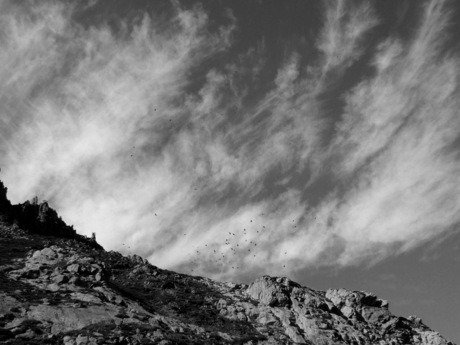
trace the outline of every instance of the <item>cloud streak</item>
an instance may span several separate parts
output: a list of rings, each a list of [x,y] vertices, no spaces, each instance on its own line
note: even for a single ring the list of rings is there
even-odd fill
[[[393,252],[392,247],[385,244],[397,244],[397,251],[404,251],[415,247],[457,224],[459,168],[456,148],[453,143],[458,139],[459,122],[456,95],[458,91],[458,58],[439,56],[439,46],[442,39],[441,29],[446,27],[448,18],[443,7],[438,3],[426,3],[424,20],[416,35],[406,48],[397,40],[383,42],[375,58],[377,73],[375,77],[358,85],[347,97],[347,111],[341,123],[332,147],[342,154],[339,175],[355,181],[356,187],[346,193],[346,202],[339,208],[337,222],[341,224],[342,232],[347,240],[354,243],[342,254],[341,261],[348,262],[360,259],[361,253],[369,250],[369,244],[374,243],[377,260]]]
[[[207,10],[197,6],[186,9],[177,3],[172,4],[169,25],[160,25],[152,14],[146,13],[130,21],[122,18],[119,32],[104,23],[83,25],[74,20],[74,14],[85,9],[50,1],[25,6],[3,1],[0,18],[0,75],[5,82],[0,87],[0,150],[5,181],[9,186],[14,203],[37,195],[50,201],[66,219],[86,235],[96,231],[98,239],[106,248],[141,254],[158,265],[225,279],[250,277],[266,273],[293,272],[309,266],[374,263],[391,255],[402,253],[455,230],[460,219],[458,142],[458,55],[443,52],[442,40],[449,18],[445,3],[426,2],[417,32],[405,42],[399,37],[381,37],[378,45],[368,45],[366,39],[384,19],[367,3],[327,2],[324,9],[324,22],[313,45],[319,58],[309,59],[294,51],[279,62],[271,84],[261,92],[253,92],[264,67],[250,59],[227,60],[216,64],[216,58],[232,50],[238,19],[228,14],[226,23],[213,30]],[[357,63],[368,63],[373,71],[352,87],[341,90],[335,100],[345,105],[331,116],[322,97],[333,85],[339,85],[349,68],[355,68]]]

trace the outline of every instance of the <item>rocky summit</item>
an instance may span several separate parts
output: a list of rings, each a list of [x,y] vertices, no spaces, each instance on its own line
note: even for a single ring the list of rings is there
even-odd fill
[[[137,255],[125,256],[113,251],[106,252],[94,239],[77,234],[73,228],[68,226],[46,202],[39,203],[37,199],[14,206],[8,201],[4,184],[0,183],[0,343],[15,344],[260,344],[316,344],[321,345],[344,344],[398,344],[453,345],[437,332],[430,329],[417,317],[397,317],[390,312],[388,302],[370,293],[340,289],[319,291],[304,287],[284,277],[262,276],[249,285],[215,281],[203,277],[181,274],[158,268]]]

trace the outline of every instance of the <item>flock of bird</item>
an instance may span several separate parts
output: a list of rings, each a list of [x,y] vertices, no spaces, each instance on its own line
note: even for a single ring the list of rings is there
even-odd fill
[[[209,257],[213,258],[213,267],[217,266],[226,271],[231,267],[232,271],[242,269],[242,261],[249,256],[254,260],[258,254],[258,244],[254,238],[260,238],[261,234],[269,230],[265,225],[255,227],[255,223],[251,218],[247,227],[243,227],[235,232],[228,231],[223,237],[225,237],[221,243],[215,242],[211,244],[205,243],[201,246],[195,246],[191,255],[189,265],[191,273],[196,271],[198,266],[203,266],[206,262],[210,262]],[[296,220],[293,219],[292,230],[297,229]],[[122,244],[126,248],[132,248],[124,243]],[[288,252],[286,250],[282,255],[287,256]],[[158,214],[154,212],[155,217],[158,217]],[[285,263],[282,268],[287,268]],[[184,237],[188,233],[183,233]],[[241,262],[236,265],[235,262]]]
[[[214,262],[220,266],[224,266],[228,269],[230,267],[233,269],[241,269],[239,265],[234,264],[230,266],[233,258],[234,256],[238,262],[238,260],[249,254],[255,259],[257,255],[256,249],[258,243],[252,240],[251,241],[250,230],[243,228],[240,231],[236,230],[236,232],[228,232],[223,240],[223,243],[204,244],[204,248],[197,247],[193,250],[195,251],[191,261],[191,272],[195,271],[193,267],[197,267],[199,262],[203,263],[203,256],[214,257]],[[266,228],[264,226],[255,232],[258,233]],[[250,220],[250,224],[254,221]]]
[[[218,243],[209,244],[205,243],[203,250],[199,246],[194,248],[193,256],[190,261],[192,273],[195,269],[193,267],[198,267],[200,262],[202,264],[206,261],[205,254],[209,260],[209,256],[214,256],[214,262],[226,269],[230,267],[233,269],[241,269],[241,263],[238,265],[230,263],[235,257],[236,261],[240,261],[249,254],[253,259],[257,257],[257,243],[254,238],[259,238],[261,233],[268,231],[265,225],[260,226],[257,228],[254,227],[255,224],[252,219],[249,222],[248,227],[237,230],[236,233],[232,232],[228,232],[226,235],[222,245]],[[132,248],[124,243],[122,244],[126,248]],[[297,229],[297,225],[292,225],[293,229]],[[154,213],[155,217],[159,217],[157,213]],[[132,149],[136,149],[134,145]],[[132,153],[130,157],[134,157]],[[260,216],[264,216],[263,212]],[[295,224],[295,220],[291,221]],[[182,236],[186,236],[185,232]],[[283,255],[287,255],[286,251]],[[287,265],[283,265],[284,269]]]
[[[232,232],[225,233],[223,240],[219,243],[205,244],[194,248],[190,263],[192,273],[201,264],[202,267],[204,262],[210,262],[209,257],[213,258],[213,266],[217,266],[226,271],[231,267],[232,270],[238,270],[242,269],[243,261],[247,261],[248,256],[254,260],[258,255],[258,243],[256,239],[261,237],[262,233],[269,231],[265,225],[256,226],[254,221],[251,218],[247,227],[243,227]],[[297,229],[296,220],[292,220],[292,228]],[[282,255],[287,256],[288,252],[286,250]],[[283,264],[283,268],[286,268],[286,264]]]

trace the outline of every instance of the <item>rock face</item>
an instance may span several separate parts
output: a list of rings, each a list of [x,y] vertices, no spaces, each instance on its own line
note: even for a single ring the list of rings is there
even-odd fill
[[[71,226],[67,226],[61,218],[57,215],[56,211],[49,207],[47,202],[38,203],[37,198],[32,203],[28,201],[22,204],[12,206],[9,216],[22,228],[39,234],[48,235],[53,235],[63,237],[73,237],[76,235],[76,231]]]
[[[7,198],[7,189],[4,185],[2,181],[0,181],[0,210],[3,210],[4,212],[10,209],[11,208],[11,204]]]
[[[417,317],[395,317],[389,310],[388,302],[366,292],[337,289],[318,291],[300,285],[284,277],[260,277],[249,285],[218,282],[210,279],[162,270],[136,255],[126,257],[113,251],[107,252],[92,240],[66,230],[49,234],[50,226],[45,233],[33,223],[30,228],[22,229],[20,217],[29,211],[9,214],[16,206],[10,205],[0,211],[5,216],[0,220],[0,343],[23,344],[276,344],[358,344],[399,344],[454,345],[425,325]],[[43,219],[44,224],[59,224],[48,206],[29,203],[31,219]]]

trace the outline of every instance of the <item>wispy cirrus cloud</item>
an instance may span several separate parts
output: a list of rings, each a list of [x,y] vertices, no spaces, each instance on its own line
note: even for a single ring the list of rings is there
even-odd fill
[[[376,75],[356,86],[346,98],[347,109],[330,150],[341,157],[338,176],[354,186],[345,192],[344,203],[338,208],[336,223],[340,224],[342,237],[351,242],[339,259],[344,263],[359,260],[367,252],[374,251],[373,256],[378,260],[391,253],[408,250],[450,229],[458,223],[458,173],[460,168],[454,143],[458,138],[459,121],[457,100],[459,67],[457,56],[442,56],[439,49],[443,38],[442,30],[446,27],[448,19],[445,8],[438,2],[428,2],[425,7],[423,20],[415,36],[405,45],[394,38],[386,41],[379,47],[375,57]]]
[[[15,61],[15,66],[4,65],[1,72],[7,81],[2,88],[2,119],[6,122],[1,135],[6,139],[2,148],[5,165],[10,166],[6,178],[21,182],[11,197],[16,201],[34,193],[50,198],[61,207],[63,213],[83,229],[115,229],[122,239],[140,222],[141,228],[152,221],[152,210],[176,208],[178,201],[186,202],[184,195],[190,187],[190,180],[183,181],[183,189],[178,188],[185,171],[173,171],[177,164],[171,153],[183,111],[173,103],[180,101],[190,68],[210,55],[227,47],[231,28],[223,29],[216,35],[206,32],[207,15],[198,9],[184,10],[177,8],[168,31],[157,33],[153,22],[147,15],[126,35],[117,36],[107,25],[85,28],[71,22],[72,9],[56,2],[47,2],[26,8],[12,3],[5,3],[2,25],[6,27],[1,60]],[[101,231],[101,240],[110,243],[111,232]],[[83,220],[76,214],[86,214],[88,218]],[[121,217],[114,219],[114,212]],[[145,214],[148,207],[150,214]]]
[[[253,50],[236,55],[241,58],[217,63],[212,59],[232,49],[232,36],[239,19],[228,15],[228,23],[212,30],[207,10],[198,6],[185,9],[178,2],[171,5],[170,24],[159,25],[153,15],[146,13],[132,22],[122,18],[119,32],[104,23],[82,25],[72,18],[82,8],[50,1],[27,6],[3,1],[0,19],[0,75],[5,82],[0,86],[1,142],[2,163],[13,201],[18,202],[37,194],[51,201],[63,217],[87,235],[94,231],[104,246],[146,256],[157,265],[205,274],[224,279],[295,270],[311,265],[348,265],[381,260],[389,255],[404,252],[451,230],[458,221],[459,164],[456,143],[459,134],[458,99],[458,55],[442,53],[442,38],[447,27],[448,11],[442,2],[427,2],[417,31],[407,42],[397,37],[381,37],[376,50],[365,40],[382,20],[368,2],[327,2],[324,8],[324,21],[314,45],[319,58],[310,60],[295,51],[277,64],[276,73],[264,92],[253,92],[267,61],[249,58]],[[366,54],[370,56],[373,74],[365,73],[361,82],[349,89],[339,90],[335,100],[345,105],[331,116],[320,96],[342,79],[344,72]]]
[[[373,28],[380,23],[370,3],[368,2],[351,3],[350,1],[341,0],[339,1],[326,1],[324,4],[324,23],[322,28],[318,35],[316,46],[320,54],[320,61],[318,65],[310,69],[315,78],[315,86],[314,91],[323,93],[326,88],[331,87],[330,74],[340,75],[363,55],[367,43],[366,39]]]

